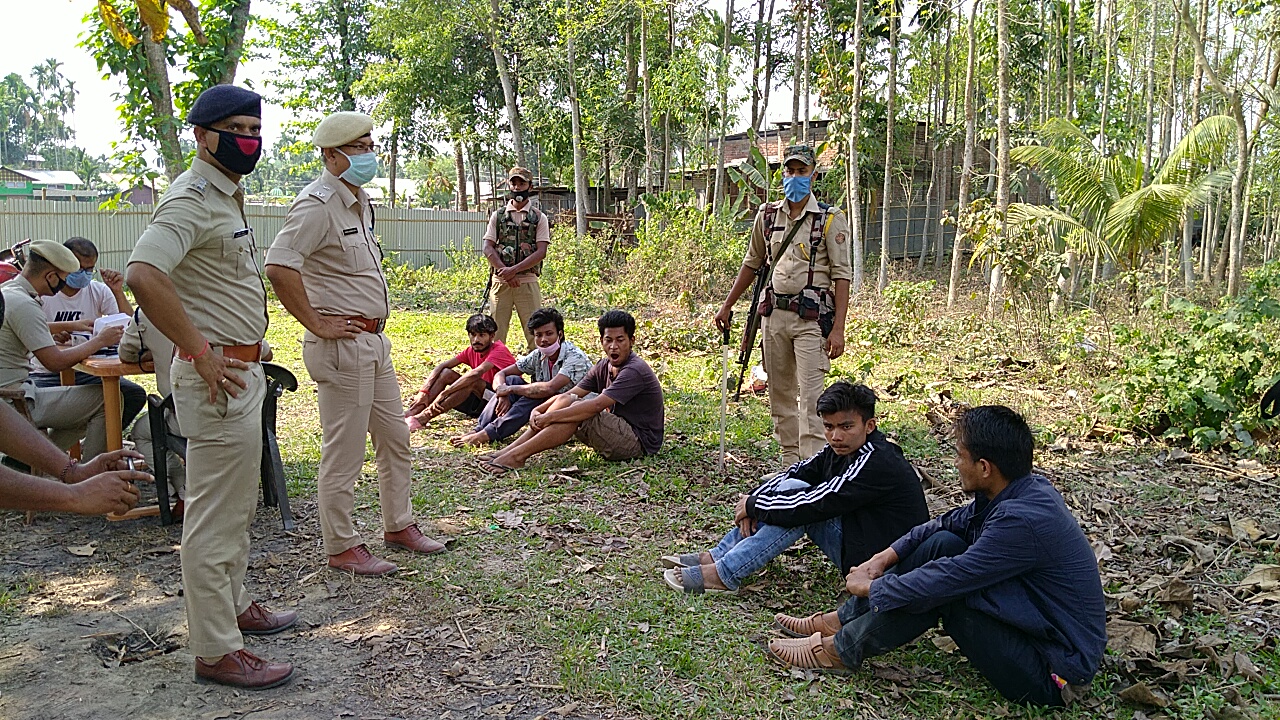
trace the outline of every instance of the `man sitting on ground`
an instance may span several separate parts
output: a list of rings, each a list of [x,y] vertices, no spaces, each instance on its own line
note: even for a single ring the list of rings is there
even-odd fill
[[[527,423],[531,412],[546,398],[561,394],[581,382],[593,365],[583,351],[565,338],[563,316],[554,308],[540,308],[531,314],[526,328],[532,333],[536,349],[495,374],[493,382],[494,396],[480,413],[475,432],[450,438],[450,443],[455,446],[488,444],[502,440],[514,434]],[[531,383],[524,382],[522,375],[530,375]]]
[[[121,326],[111,327],[75,346],[62,347],[56,346],[39,299],[57,294],[64,286],[68,275],[80,269],[80,264],[71,250],[53,240],[35,240],[28,246],[27,259],[20,276],[2,286],[6,311],[0,330],[0,388],[24,387],[32,421],[38,427],[52,429],[52,439],[59,448],[67,449],[83,438],[82,457],[95,457],[106,448],[104,398],[101,386],[35,387],[29,380],[29,361],[33,354],[46,368],[55,373],[73,367],[100,349],[117,344],[124,332]]]
[[[95,244],[83,237],[72,237],[62,244],[72,251],[79,263],[79,269],[67,275],[65,284],[61,291],[43,300],[42,305],[51,333],[57,340],[90,337],[98,318],[120,313],[129,314],[134,311],[124,292],[124,276],[117,271],[106,268],[100,270],[103,282],[92,279],[100,256]],[[146,391],[141,386],[124,378],[120,378],[120,387],[122,398],[122,427],[127,428],[146,405]],[[37,358],[32,360],[30,378],[36,387],[57,387],[62,384],[60,374],[47,369]],[[76,370],[74,384],[101,386],[102,378]]]
[[[406,422],[412,431],[422,429],[435,417],[453,409],[473,418],[479,417],[486,404],[486,393],[492,390],[493,379],[499,369],[515,364],[514,357],[506,346],[495,338],[498,327],[496,321],[488,315],[474,314],[465,323],[470,346],[456,356],[437,365],[433,370],[405,412]],[[453,368],[464,364],[471,369],[460,375]]]
[[[784,631],[801,639],[770,641],[769,653],[787,665],[818,671],[846,673],[866,659],[911,642],[940,621],[959,649],[1002,695],[1011,701],[1059,707],[1093,679],[1106,646],[1106,613],[1100,579],[1092,547],[1060,494],[1045,477],[1032,474],[1034,438],[1023,417],[1003,406],[981,406],[965,412],[956,423],[957,459],[961,488],[977,495],[974,501],[915,528],[848,574],[846,588],[854,596],[836,611],[802,618],[778,614],[775,619]]]
[[[821,452],[777,475],[737,501],[734,526],[713,550],[663,558],[665,582],[674,589],[692,593],[737,591],[748,576],[756,572],[806,534],[843,573],[862,562],[913,527],[928,519],[928,510],[918,476],[899,448],[878,430],[875,415],[876,395],[868,386],[838,380],[818,397],[816,412],[822,418],[827,444]]]
[[[663,392],[660,382],[648,364],[632,351],[635,334],[635,319],[625,311],[609,310],[597,322],[606,357],[594,366],[580,383],[568,392],[545,401],[530,413],[529,427],[520,438],[499,453],[482,456],[484,468],[496,474],[523,468],[528,459],[537,453],[560,446],[575,438],[591,447],[607,461],[628,460],[656,453],[662,444],[665,425]]]

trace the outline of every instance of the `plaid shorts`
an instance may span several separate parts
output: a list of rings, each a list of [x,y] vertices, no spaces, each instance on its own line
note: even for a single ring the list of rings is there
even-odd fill
[[[631,426],[623,419],[611,412],[602,412],[581,423],[574,435],[576,439],[590,447],[608,461],[620,461],[638,458],[644,455],[643,447]]]

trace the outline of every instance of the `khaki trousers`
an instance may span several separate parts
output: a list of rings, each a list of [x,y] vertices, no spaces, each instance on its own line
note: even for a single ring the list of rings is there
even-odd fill
[[[41,388],[27,385],[26,392],[29,400],[32,422],[36,427],[50,429],[51,441],[61,449],[66,450],[83,438],[80,458],[86,463],[106,450],[105,428],[105,406],[102,385],[54,387]]]
[[[789,465],[814,455],[822,450],[826,442],[821,419],[816,410],[817,400],[825,388],[825,377],[830,369],[830,362],[824,350],[824,340],[817,322],[801,320],[794,312],[775,309],[770,316],[762,318],[764,364],[767,373],[771,413],[774,424],[774,435],[781,447],[784,464]]]
[[[317,480],[320,518],[326,554],[336,555],[363,543],[352,522],[356,485],[364,462],[367,436],[372,438],[378,475],[379,498],[385,532],[397,532],[412,524],[410,431],[404,420],[401,392],[390,355],[390,343],[384,334],[362,333],[352,339],[328,340],[306,335],[302,356],[309,374],[317,384],[320,419],[323,435],[322,453]]]
[[[513,288],[504,283],[496,282],[493,304],[494,309],[493,316],[498,326],[497,339],[506,345],[513,305],[519,317],[521,329],[526,339],[526,349],[522,350],[518,349],[512,350],[517,356],[534,348],[533,334],[525,327],[531,314],[542,306],[542,300],[539,281],[536,279],[522,283],[517,287]]]
[[[262,454],[262,408],[267,386],[260,363],[252,363],[249,370],[230,370],[249,384],[235,399],[220,390],[216,404],[208,402],[208,387],[189,361],[174,359],[171,377],[178,423],[187,438],[188,470],[181,556],[184,592],[189,628],[189,648],[196,657],[217,657],[243,648],[243,640],[235,618],[252,604],[244,585],[250,542],[248,531],[256,511]]]

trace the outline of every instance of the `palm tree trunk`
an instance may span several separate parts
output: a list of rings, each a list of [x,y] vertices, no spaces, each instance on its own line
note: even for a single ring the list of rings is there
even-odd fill
[[[863,77],[864,44],[862,36],[864,20],[864,0],[856,0],[853,43],[854,47],[854,86],[851,110],[851,126],[849,140],[849,194],[848,201],[850,225],[853,274],[851,293],[853,298],[858,297],[865,279],[865,236],[861,222],[860,155],[860,118]]]
[[[1008,0],[997,0],[997,37],[998,41],[997,104],[998,171],[996,205],[999,220],[1002,243],[1007,242],[1008,234],[1007,214],[1010,201],[1010,161],[1009,74],[1008,70],[1009,54]],[[1003,278],[1002,268],[997,262],[993,267],[988,299],[988,310],[994,313],[999,303]]]
[[[728,117],[729,56],[734,10],[734,0],[728,0],[724,22],[724,34],[717,72],[717,84],[719,88],[719,104],[720,116],[718,142],[718,156],[716,168],[713,210],[718,210],[724,205],[725,183],[726,140]]]
[[[888,270],[890,219],[893,168],[893,149],[895,130],[895,105],[896,95],[899,28],[899,19],[892,9],[888,17],[890,28],[888,73],[887,82],[885,162],[884,167],[880,259],[879,274],[877,282],[877,290],[882,292],[888,283]]]
[[[588,233],[587,204],[588,183],[586,178],[585,151],[583,144],[581,115],[576,78],[575,43],[574,30],[570,30],[567,42],[568,82],[571,123],[574,181],[575,193],[576,236],[580,240],[584,239]],[[566,0],[567,6],[572,0]]]
[[[964,92],[965,138],[961,173],[959,182],[957,206],[957,220],[959,221],[961,214],[968,212],[970,189],[972,179],[976,140],[975,76],[976,54],[976,17],[980,0],[974,0],[968,22],[967,33],[968,48]],[[957,298],[958,286],[962,265],[964,234],[958,221],[957,224],[953,241],[951,266],[948,289],[948,308],[954,307]]]

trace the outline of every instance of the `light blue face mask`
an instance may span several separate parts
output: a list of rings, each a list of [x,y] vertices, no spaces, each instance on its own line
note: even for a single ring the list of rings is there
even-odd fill
[[[350,161],[350,167],[339,176],[344,180],[358,186],[362,186],[370,182],[376,177],[379,167],[377,155],[371,152],[354,155],[344,155]]]
[[[67,286],[77,290],[83,289],[89,286],[91,282],[93,274],[93,270],[81,270],[68,274],[65,281]]]
[[[785,197],[792,202],[799,202],[809,195],[811,190],[811,176],[783,177],[783,188]]]

